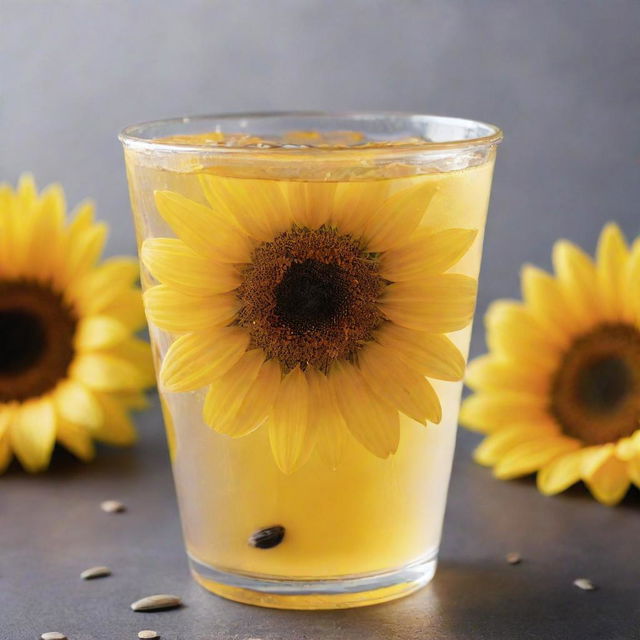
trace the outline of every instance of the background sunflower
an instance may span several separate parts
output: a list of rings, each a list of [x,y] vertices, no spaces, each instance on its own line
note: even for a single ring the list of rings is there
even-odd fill
[[[475,453],[476,461],[492,467],[497,478],[508,479],[537,472],[537,485],[544,494],[557,494],[582,479],[597,500],[611,506],[621,501],[632,482],[640,487],[640,305],[637,291],[640,280],[640,239],[629,250],[617,225],[609,223],[601,233],[595,263],[577,247],[565,241],[556,242],[553,252],[555,277],[527,265],[522,272],[523,302],[499,301],[490,306],[486,319],[489,354],[470,362],[466,382],[476,393],[464,401],[459,420],[469,428],[488,434]]]
[[[107,231],[105,224],[93,223],[93,206],[88,203],[81,205],[69,223],[66,218],[64,194],[60,185],[53,185],[38,194],[32,177],[23,175],[16,191],[6,184],[0,185],[0,470],[5,470],[14,453],[27,471],[40,471],[48,465],[55,442],[59,442],[81,459],[88,460],[94,455],[93,439],[117,445],[127,445],[135,440],[135,431],[128,415],[128,409],[145,407],[143,389],[154,382],[149,345],[133,335],[145,322],[139,291],[135,284],[138,277],[137,261],[129,258],[111,258],[98,266]]]

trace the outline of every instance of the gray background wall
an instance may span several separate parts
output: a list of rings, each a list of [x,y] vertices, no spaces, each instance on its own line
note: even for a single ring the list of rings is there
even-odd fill
[[[640,0],[179,0],[0,0],[0,178],[14,182],[22,170],[32,170],[41,184],[59,179],[66,186],[70,204],[90,195],[97,200],[99,215],[113,224],[108,253],[135,251],[120,147],[115,135],[122,126],[138,121],[191,113],[269,109],[394,109],[464,116],[495,122],[504,128],[506,137],[498,162],[486,247],[478,312],[483,312],[491,298],[517,294],[519,265],[528,260],[547,266],[552,242],[559,236],[569,237],[592,250],[601,224],[610,219],[618,220],[630,237],[640,231]],[[476,350],[481,341],[481,331],[476,331]]]

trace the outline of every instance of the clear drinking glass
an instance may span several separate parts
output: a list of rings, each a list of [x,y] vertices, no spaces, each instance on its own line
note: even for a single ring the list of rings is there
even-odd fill
[[[234,600],[271,607],[308,609],[362,606],[401,597],[429,582],[435,570],[455,439],[462,379],[469,343],[484,230],[499,128],[456,118],[388,113],[370,114],[275,113],[184,118],[129,127],[121,134],[139,246],[145,302],[186,545],[193,577],[208,590]]]

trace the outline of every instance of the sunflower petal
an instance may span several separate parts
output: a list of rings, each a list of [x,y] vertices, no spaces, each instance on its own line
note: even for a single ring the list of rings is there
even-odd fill
[[[399,418],[397,409],[379,399],[373,394],[356,368],[350,364],[337,361],[329,374],[329,382],[335,395],[339,409],[351,434],[366,448],[379,458],[385,458],[396,452],[399,442]]]
[[[416,229],[423,218],[435,193],[432,182],[428,181],[405,189],[393,195],[386,200],[372,213],[366,226],[363,235],[369,252],[379,252],[391,250],[405,243]]]
[[[227,371],[225,375],[219,378],[209,387],[204,404],[203,415],[205,423],[217,431],[228,433],[224,426],[233,431],[233,421],[247,394],[257,377],[265,359],[264,354],[261,349],[254,349],[244,353],[236,363]]]
[[[624,276],[629,254],[624,237],[619,227],[613,223],[609,223],[603,229],[600,236],[597,251],[597,283],[599,290],[603,316],[607,319],[613,321],[623,319],[624,309],[621,301],[625,296],[622,289],[624,282]]]
[[[119,322],[131,331],[136,331],[146,325],[146,319],[140,290],[136,289],[130,289],[117,295],[109,304],[99,311],[103,315],[108,315]]]
[[[330,217],[336,190],[336,183],[330,182],[287,182],[286,193],[290,208],[291,218],[300,226],[312,229],[316,229],[327,223]]]
[[[465,379],[466,385],[475,390],[482,391],[510,391],[520,393],[538,394],[543,397],[548,391],[550,383],[549,377],[541,373],[526,363],[522,363],[498,357],[492,354],[487,354],[476,358],[468,363]]]
[[[76,357],[70,368],[70,377],[85,385],[90,389],[97,391],[135,390],[145,386],[147,382],[145,375],[140,371],[138,367],[124,359],[115,356],[109,353],[94,352],[80,354]]]
[[[243,330],[235,327],[225,327],[204,332],[187,334],[176,339],[168,350],[162,363],[159,376],[160,384],[168,391],[189,391],[198,389],[225,374],[242,356],[249,344],[249,334]]]
[[[546,408],[547,404],[546,398],[534,394],[510,392],[479,393],[469,396],[462,403],[459,416],[460,423],[472,430],[483,432],[492,432],[514,423],[524,421],[534,424],[547,422],[549,418]]]
[[[200,180],[206,198],[215,212],[223,213],[232,217],[245,234],[262,242],[270,240],[290,227],[292,222],[288,214],[287,203],[278,180],[252,180],[203,175]]]
[[[57,386],[54,396],[55,405],[60,416],[66,421],[85,427],[98,428],[104,419],[101,407],[94,394],[83,385],[72,379],[66,379]]]
[[[467,276],[456,274],[441,274],[406,283],[397,283],[387,286],[382,295],[379,305],[384,314],[392,321],[406,328],[433,333],[446,333],[464,328],[471,322],[475,306],[477,286],[476,280]]]
[[[124,404],[113,394],[101,393],[97,393],[96,397],[102,408],[104,419],[101,425],[97,428],[91,430],[91,435],[96,439],[106,443],[118,446],[128,446],[134,443],[137,439],[136,430]]]
[[[464,357],[450,339],[443,335],[416,331],[399,326],[392,323],[385,323],[374,338],[382,345],[392,350],[404,361],[421,374],[432,378],[450,381],[460,381],[464,375],[465,365]]]
[[[547,422],[542,422],[538,424],[517,424],[513,426],[508,426],[488,435],[475,450],[473,456],[475,461],[480,464],[486,466],[493,466],[499,463],[503,457],[516,447],[523,443],[542,439],[554,435],[554,431]]]
[[[337,187],[330,220],[331,224],[335,225],[342,233],[349,234],[355,237],[359,237],[371,212],[376,210],[381,202],[385,201],[389,190],[388,181],[383,180],[374,182],[370,181],[358,182],[340,182]]]
[[[92,438],[90,433],[84,425],[66,421],[63,417],[59,417],[57,424],[57,441],[77,457],[84,461],[89,461],[93,459],[95,455],[95,449]]]
[[[554,495],[565,491],[567,488],[580,481],[582,476],[582,461],[583,449],[578,449],[558,457],[542,467],[538,473],[537,478],[537,485],[540,492],[546,495]]]
[[[160,282],[189,295],[202,296],[228,292],[237,287],[241,281],[239,274],[232,266],[214,263],[196,253],[180,240],[169,238],[151,238],[144,241],[141,250],[141,260],[150,273]]]
[[[229,220],[228,216],[219,215],[211,209],[172,191],[158,191],[154,193],[156,206],[162,217],[182,241],[196,252],[220,262],[243,263],[249,260],[252,247],[248,237],[242,233]]]
[[[309,387],[309,419],[310,423],[317,433],[316,449],[321,459],[333,470],[337,468],[343,456],[347,432],[347,427],[338,407],[336,399],[327,376],[310,367],[305,373]]]
[[[504,455],[494,468],[494,475],[500,479],[510,479],[530,474],[540,469],[557,457],[579,448],[580,444],[577,440],[558,436],[553,436],[548,438],[537,439],[519,444]]]
[[[0,436],[0,474],[4,473],[7,468],[11,462],[13,455],[11,446],[10,437],[8,433]]]
[[[487,342],[491,351],[500,357],[518,360],[524,362],[540,371],[550,372],[556,368],[561,352],[561,347],[553,342],[550,336],[540,325],[523,304],[503,300],[499,300],[491,304],[486,314]]]
[[[125,339],[130,333],[124,325],[111,317],[106,315],[95,315],[82,318],[78,324],[74,340],[76,349],[83,351],[99,349],[111,347]]]
[[[627,467],[628,475],[630,479],[636,486],[636,487],[640,488],[640,453],[632,459],[627,462]]]
[[[155,372],[150,344],[144,340],[135,337],[129,337],[108,349],[105,353],[129,363],[137,369],[139,386],[133,389],[128,390],[135,394],[140,392],[140,390],[155,384]]]
[[[16,412],[10,431],[11,441],[14,452],[25,469],[30,472],[39,472],[48,466],[55,441],[56,429],[56,417],[53,404],[48,397],[44,397],[24,402]]]
[[[395,282],[413,280],[425,275],[445,272],[462,258],[472,245],[478,233],[476,229],[453,228],[435,232],[427,229],[420,229],[412,237],[408,243],[396,249],[383,253],[381,259],[381,276]]]
[[[200,297],[190,296],[174,290],[164,284],[149,288],[144,294],[144,302],[147,316],[150,322],[161,329],[174,333],[179,333],[203,331],[210,328],[224,326],[230,323],[239,307],[237,298],[232,294],[221,294],[214,296]]]
[[[628,471],[628,463],[620,460],[616,457],[612,447],[601,447],[602,452],[595,452],[593,458],[588,466],[584,479],[593,496],[600,502],[608,506],[613,506],[619,503],[624,497],[630,485],[630,479]]]
[[[246,435],[261,426],[267,420],[279,389],[281,378],[281,367],[276,361],[270,360],[263,364],[257,376],[244,397],[237,412],[232,416],[223,416],[214,426],[215,430],[235,438]]]
[[[524,265],[521,276],[523,295],[529,312],[541,326],[553,342],[561,347],[566,348],[572,338],[576,335],[575,325],[571,320],[571,308],[565,304],[565,299],[562,291],[554,278],[542,270],[530,265]]]
[[[309,394],[307,381],[303,372],[297,366],[282,379],[269,419],[269,433],[272,451],[277,465],[285,473],[291,473],[297,469],[304,456],[308,427]]]
[[[596,270],[590,257],[578,247],[567,241],[562,240],[555,243],[552,254],[553,265],[562,291],[565,303],[573,310],[572,317],[575,323],[574,331],[584,331],[592,326],[601,319],[595,286],[596,278]]]
[[[393,351],[371,342],[360,351],[358,360],[360,372],[365,381],[376,395],[386,400],[404,414],[422,424],[426,424],[427,420],[436,423],[440,422],[442,415],[442,409],[437,395],[428,381],[395,357]]]

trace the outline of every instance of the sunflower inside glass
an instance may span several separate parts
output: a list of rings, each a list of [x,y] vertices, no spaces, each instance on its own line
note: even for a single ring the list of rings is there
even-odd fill
[[[106,235],[106,226],[93,221],[93,205],[83,204],[71,221],[67,221],[63,190],[56,184],[38,194],[32,177],[24,175],[15,191],[7,184],[0,185],[0,472],[5,469],[15,454],[25,469],[33,472],[43,470],[48,464],[56,441],[85,461],[94,456],[94,439],[121,446],[135,441],[135,431],[128,414],[129,409],[145,406],[144,388],[153,382],[153,374],[149,345],[132,334],[145,323],[140,292],[135,286],[139,266],[130,258],[113,258],[98,266]]]
[[[632,482],[640,486],[640,308],[637,291],[640,280],[640,240],[628,248],[618,226],[609,223],[602,232],[595,262],[576,246],[563,240],[556,244],[553,251],[555,277],[534,267],[525,267],[522,276],[524,302],[498,301],[487,313],[487,337],[491,353],[471,362],[466,382],[477,392],[463,403],[460,420],[467,426],[488,434],[474,455],[480,463],[493,467],[497,477],[508,479],[537,472],[538,487],[545,494],[557,494],[582,479],[598,501],[611,506],[620,502]]]
[[[255,165],[192,165],[178,154],[160,169],[133,148],[126,151],[133,206],[141,242],[145,309],[158,354],[158,374],[186,542],[195,578],[215,593],[255,604],[301,608],[351,606],[389,599],[418,588],[433,575],[455,435],[457,413],[476,294],[477,279],[494,153],[463,169],[426,172],[404,165],[364,170],[356,153],[330,174],[299,150],[288,165],[271,164],[266,150]],[[431,569],[386,589],[359,587],[358,592],[286,597],[233,586],[212,571],[272,579],[312,581],[348,577],[426,563]],[[336,148],[362,139],[353,133],[293,132],[290,139]],[[216,144],[224,135],[185,137],[179,142]],[[267,550],[247,544],[253,539],[270,540],[273,531],[277,541]],[[252,135],[239,144],[264,145]]]

